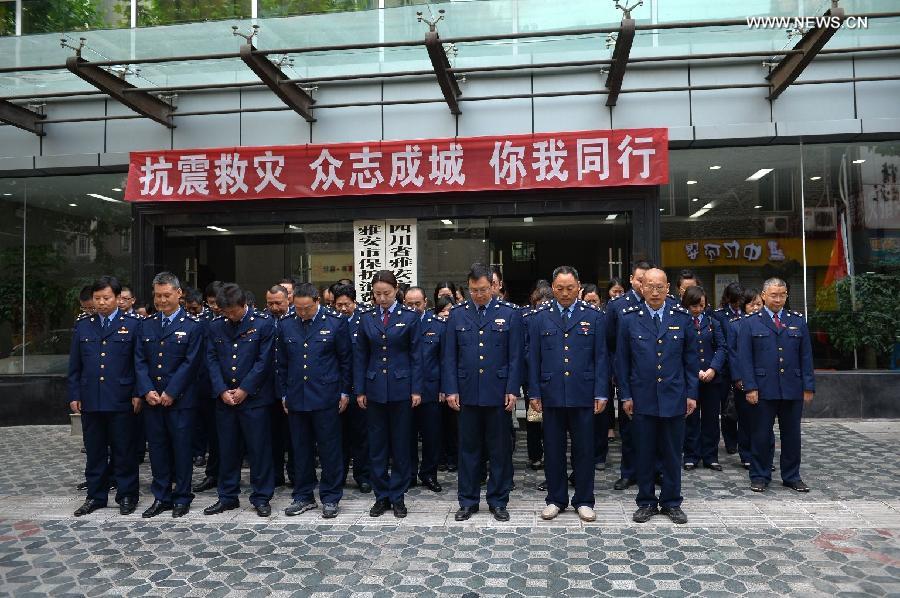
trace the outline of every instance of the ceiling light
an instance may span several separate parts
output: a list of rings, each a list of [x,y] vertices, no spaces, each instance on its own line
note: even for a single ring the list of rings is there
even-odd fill
[[[291,224],[290,226],[289,224],[289,229],[298,231],[302,231],[303,230],[302,227]]]
[[[813,181],[817,181],[821,179],[823,177],[819,176],[814,176],[809,178],[811,179],[809,180]]]
[[[660,208],[659,211],[661,212],[665,212],[665,208]]]
[[[115,192],[121,192],[122,190],[123,189],[117,187],[115,188],[110,189]]]
[[[754,209],[760,209],[764,206],[760,205],[756,205],[755,204]]]
[[[11,193],[3,193],[4,196],[10,196],[13,194]]]
[[[765,176],[774,170],[770,168],[763,168],[765,169],[760,169],[746,179],[746,181],[757,181]]]
[[[709,210],[713,208],[714,206],[713,202],[709,202],[702,207],[702,209]]]
[[[77,204],[75,203],[69,203],[68,205],[71,207],[77,207]]]
[[[687,180],[686,183],[688,185],[694,185],[698,183],[698,181],[696,180]]]
[[[446,219],[442,219],[441,222],[445,225],[451,225],[453,224],[452,220]]]
[[[852,161],[853,164],[860,164],[865,162],[867,160],[863,159],[857,159]]]
[[[210,225],[205,228],[219,232],[229,232],[229,230],[225,228]]]
[[[525,217],[523,218],[523,222],[528,223],[533,223],[533,217],[529,216],[530,217]]]
[[[698,202],[700,198],[696,197],[691,199],[692,202]]]
[[[610,214],[606,216],[606,220],[609,221],[615,220],[617,218],[617,214]]]
[[[708,168],[711,170],[718,170],[722,168],[720,165],[713,165]]]
[[[116,199],[106,196],[99,194],[91,193],[86,194],[91,197],[114,203],[124,203],[120,200]]]
[[[691,217],[689,218],[697,218],[707,213],[710,210],[707,208],[702,208],[689,216]]]

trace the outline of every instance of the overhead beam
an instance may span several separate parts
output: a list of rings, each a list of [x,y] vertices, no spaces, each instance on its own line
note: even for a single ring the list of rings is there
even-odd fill
[[[309,122],[316,122],[312,112],[312,105],[316,102],[308,93],[296,84],[289,82],[290,77],[283,73],[280,67],[271,62],[265,55],[256,53],[253,44],[243,44],[240,49],[240,56],[243,61],[275,95],[280,98],[283,103]]]
[[[635,21],[627,16],[622,20],[612,57],[612,61],[605,85],[608,91],[606,106],[615,106],[620,93],[635,35]]]
[[[451,65],[437,31],[430,31],[426,33],[425,45],[436,77],[442,93],[451,113],[457,115],[462,114],[458,100],[462,94],[455,76],[450,71]]]
[[[6,100],[0,99],[0,122],[8,124],[43,137],[46,134],[41,123],[46,116],[30,110]]]
[[[779,97],[799,76],[825,45],[837,32],[845,19],[845,10],[839,7],[833,7],[824,13],[827,25],[813,28],[806,32],[793,49],[800,52],[789,54],[782,58],[770,74],[766,77],[770,84],[769,100],[773,100]]]
[[[172,118],[173,106],[146,92],[142,92],[119,76],[113,74],[102,68],[91,63],[76,55],[66,59],[66,68],[71,72],[91,85],[132,110],[171,129],[175,127]]]

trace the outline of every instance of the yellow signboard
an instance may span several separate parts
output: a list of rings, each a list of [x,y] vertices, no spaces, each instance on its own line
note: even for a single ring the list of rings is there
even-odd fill
[[[763,238],[724,238],[667,240],[662,242],[661,250],[662,262],[665,267],[726,267],[730,266],[761,267],[768,265],[778,265],[790,261],[802,263],[803,259],[802,244],[800,237],[779,238],[775,237]],[[833,243],[830,239],[810,239],[806,241],[807,265],[811,267],[828,265]]]

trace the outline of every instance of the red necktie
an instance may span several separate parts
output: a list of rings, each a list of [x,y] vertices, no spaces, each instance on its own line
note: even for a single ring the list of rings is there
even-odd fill
[[[773,315],[773,320],[775,324],[777,329],[781,330],[783,326],[777,313]]]
[[[698,316],[696,316],[693,318],[694,320],[695,327],[699,332],[700,328],[700,320]]]
[[[388,310],[384,310],[383,313],[383,318],[382,320],[384,325],[386,328],[389,320],[390,313]]]

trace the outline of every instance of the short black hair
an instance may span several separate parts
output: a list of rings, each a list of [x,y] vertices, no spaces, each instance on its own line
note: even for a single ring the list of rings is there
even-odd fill
[[[193,287],[189,287],[185,289],[184,297],[185,303],[192,303],[203,304],[203,297],[199,290]]]
[[[411,291],[419,291],[422,295],[424,300],[427,302],[427,296],[423,288],[418,286],[411,286],[407,288],[406,288],[404,292],[404,296],[405,296]]]
[[[292,287],[296,285],[296,284],[295,280],[291,277],[286,277],[281,279],[278,283],[278,285],[288,284],[292,285]]]
[[[578,272],[575,268],[570,266],[562,265],[554,269],[551,277],[551,281],[555,281],[556,277],[560,275],[564,275],[568,274],[573,275],[576,281],[580,281]]]
[[[501,284],[503,281],[503,277],[502,270],[500,266],[493,263],[490,267],[492,274],[496,274],[498,278],[498,280]]]
[[[204,294],[204,298],[217,297],[219,292],[223,287],[225,283],[222,281],[216,280],[209,283],[205,288]]]
[[[756,288],[751,288],[744,289],[741,301],[741,309],[745,311],[747,305],[756,299],[760,294],[760,290]]]
[[[733,304],[738,303],[742,300],[744,291],[743,287],[737,282],[730,282],[725,288],[722,295],[720,307]]]
[[[234,283],[223,283],[216,295],[216,301],[217,305],[220,309],[224,309],[238,306],[242,307],[248,305],[248,299],[247,292],[238,285]]]
[[[676,286],[680,287],[684,280],[696,280],[699,287],[699,280],[693,270],[685,268],[685,269],[680,270],[677,280]]]
[[[245,290],[246,299],[246,303],[250,308],[255,308],[257,302],[255,294],[249,290]]]
[[[274,294],[280,293],[285,295],[286,299],[289,294],[290,294],[286,288],[281,284],[277,284],[270,287],[267,291],[267,293]]]
[[[120,296],[122,287],[117,278],[113,276],[105,275],[98,278],[91,286],[91,294],[110,288],[115,296]]]
[[[83,302],[92,300],[92,285],[87,285],[82,287],[79,293],[79,301]]]
[[[335,301],[342,296],[346,296],[354,302],[356,302],[356,291],[355,287],[351,284],[335,284],[332,291]]]
[[[706,298],[706,292],[701,286],[697,285],[698,286],[693,286],[686,289],[681,301],[682,307],[689,308],[698,304],[699,304],[702,299]]]
[[[582,287],[582,297],[583,297],[590,293],[596,293],[600,297],[599,287],[595,284],[591,283],[585,283]]]
[[[437,305],[438,293],[441,289],[446,288],[450,290],[451,292],[453,302],[457,301],[456,300],[456,288],[455,284],[449,281],[441,281],[436,284],[434,290],[433,299],[435,306]]]
[[[612,288],[616,286],[620,286],[624,289],[625,287],[621,279],[617,277],[611,277],[606,287],[607,295]]]
[[[484,264],[475,262],[472,265],[469,272],[467,278],[470,281],[477,281],[485,277],[491,283],[493,272],[492,268]]]
[[[348,278],[343,278],[338,280],[336,284],[353,286],[353,280]]]
[[[450,298],[446,296],[439,296],[435,302],[434,313],[438,314],[448,305],[454,305],[454,301]]]
[[[302,282],[294,290],[294,298],[303,297],[308,297],[316,301],[318,301],[320,297],[319,291],[314,284],[307,282]]]
[[[398,285],[396,277],[392,271],[388,270],[380,270],[375,273],[372,278],[372,284],[373,289],[376,283],[381,282],[389,284],[396,289]]]
[[[648,261],[644,260],[639,260],[634,262],[632,267],[631,274],[634,275],[635,271],[640,269],[641,270],[649,270],[654,268],[653,264]]]

